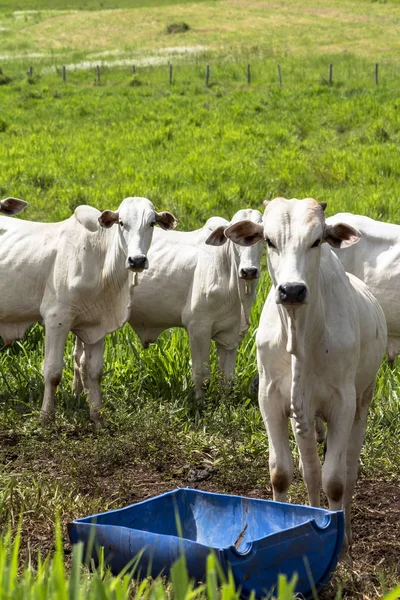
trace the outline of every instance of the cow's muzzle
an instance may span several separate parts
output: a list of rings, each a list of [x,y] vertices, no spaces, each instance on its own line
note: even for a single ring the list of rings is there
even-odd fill
[[[301,305],[306,302],[307,296],[307,285],[300,283],[285,283],[277,286],[276,297],[276,303],[286,305]]]
[[[146,255],[137,255],[133,257],[131,256],[130,255],[127,259],[127,268],[135,272],[140,272],[148,268],[148,261]]]
[[[241,268],[239,272],[239,276],[241,279],[248,280],[253,280],[258,278],[259,276],[259,271],[257,268],[253,267],[250,267],[246,268]]]

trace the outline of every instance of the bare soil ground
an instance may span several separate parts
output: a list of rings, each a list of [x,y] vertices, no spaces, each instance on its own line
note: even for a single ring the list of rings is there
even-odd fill
[[[331,581],[321,595],[323,600],[334,597],[340,586],[344,598],[361,598],[367,600],[381,597],[385,581],[400,581],[400,481],[381,481],[361,478],[357,485],[353,506],[353,523],[354,541],[352,553],[353,557],[353,566],[340,564]],[[165,492],[178,487],[192,487],[214,492],[231,493],[269,499],[272,497],[271,487],[260,486],[228,489],[220,481],[217,473],[212,475],[201,469],[193,470],[178,475],[149,469],[144,466],[137,466],[125,469],[123,487],[118,485],[118,502],[121,507]],[[33,552],[40,549],[42,554],[53,549],[54,525],[48,522],[37,522],[29,517],[24,528],[25,539]],[[114,476],[102,475],[81,483],[81,492],[97,489],[98,493],[108,500],[116,494],[116,486]],[[65,535],[65,553],[69,556],[71,549],[66,532],[66,523],[70,520],[84,515],[61,515],[63,528]],[[299,497],[298,501],[305,500]]]

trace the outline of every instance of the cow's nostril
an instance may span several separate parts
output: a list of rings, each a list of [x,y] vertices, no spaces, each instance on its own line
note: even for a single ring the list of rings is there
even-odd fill
[[[258,269],[253,267],[249,267],[247,268],[243,268],[241,269],[239,274],[240,278],[245,279],[256,279],[258,276]]]
[[[302,304],[306,298],[307,292],[307,287],[303,284],[288,283],[286,284],[279,285],[278,289],[279,299],[281,303],[286,304]]]
[[[128,264],[130,269],[142,269],[144,268],[146,264],[147,258],[145,255],[139,255],[132,257],[128,257]]]

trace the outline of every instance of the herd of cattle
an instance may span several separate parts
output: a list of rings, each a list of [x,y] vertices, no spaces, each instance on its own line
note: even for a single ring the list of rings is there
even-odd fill
[[[386,347],[390,361],[400,352],[400,308],[396,296],[400,267],[400,227],[349,214],[340,214],[325,220],[325,204],[309,198],[303,200],[278,198],[266,203],[264,215],[253,209],[239,210],[230,221],[212,216],[201,229],[189,232],[152,230],[157,223],[164,230],[173,230],[178,222],[170,212],[157,213],[149,199],[126,198],[116,212],[80,205],[69,219],[58,223],[37,223],[5,217],[0,218],[0,335],[7,346],[22,336],[32,322],[41,321],[45,325],[44,392],[41,416],[43,425],[54,417],[55,392],[62,375],[64,347],[69,330],[76,334],[74,377],[74,392],[86,391],[92,418],[96,424],[102,424],[100,387],[105,335],[129,322],[146,348],[167,327],[184,327],[189,334],[196,399],[201,402],[209,375],[210,343],[215,340],[221,373],[229,380],[233,375],[238,345],[249,327],[249,314],[255,298],[264,241],[267,248],[268,268],[273,284],[262,311],[256,338],[259,379],[259,403],[268,434],[270,475],[275,500],[285,501],[294,470],[289,444],[288,419],[292,424],[300,455],[300,467],[312,505],[319,506],[321,482],[332,510],[344,508],[346,525],[345,552],[351,543],[350,509],[369,406],[374,391],[376,375]],[[13,197],[0,202],[0,212],[11,217],[27,204]],[[316,442],[324,439],[327,423],[325,459],[321,471]]]

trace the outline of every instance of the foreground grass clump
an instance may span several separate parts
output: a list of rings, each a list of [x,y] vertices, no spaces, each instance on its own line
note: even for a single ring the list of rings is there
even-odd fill
[[[81,565],[83,561],[89,562],[90,556],[84,557],[84,545],[80,543],[72,547],[72,559],[68,571],[65,566],[62,539],[60,530],[57,526],[55,552],[42,559],[40,552],[34,568],[30,556],[21,571],[19,563],[21,528],[13,538],[10,528],[0,539],[0,597],[9,600],[60,600],[69,598],[71,600],[96,600],[100,597],[104,600],[168,600],[173,597],[179,600],[192,600],[196,598],[205,598],[229,600],[239,600],[240,592],[236,587],[232,576],[226,577],[213,553],[207,558],[206,582],[199,584],[189,579],[184,554],[172,566],[169,582],[159,579],[154,580],[146,579],[136,582],[137,559],[132,561],[117,577],[113,577],[104,562],[104,548],[99,549],[99,564],[95,567],[91,561],[91,571]],[[295,574],[289,583],[283,575],[278,577],[276,600],[292,600],[296,582]]]

